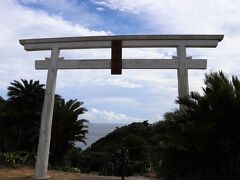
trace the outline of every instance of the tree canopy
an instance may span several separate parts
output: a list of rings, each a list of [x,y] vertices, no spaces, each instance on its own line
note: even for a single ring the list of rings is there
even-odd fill
[[[134,123],[117,129],[105,137],[93,144],[87,151],[93,152],[110,153],[114,153],[123,145],[129,149],[129,159],[133,161],[148,161],[158,174],[163,180],[227,180],[225,179],[235,180],[240,179],[240,122],[238,116],[240,108],[240,82],[238,78],[234,76],[230,79],[222,72],[206,74],[204,82],[205,86],[202,93],[195,92],[191,92],[188,97],[177,99],[177,103],[183,105],[185,108],[166,113],[163,120],[151,125],[147,123]],[[101,162],[107,164],[104,160]],[[141,172],[138,168],[137,172]]]
[[[43,84],[38,81],[30,80],[23,80],[11,82],[8,88],[8,100],[0,99],[0,152],[13,152],[17,151],[36,152],[38,140],[42,107],[45,89]],[[75,142],[80,142],[85,143],[85,135],[87,132],[87,120],[83,119],[78,119],[80,115],[86,112],[86,108],[82,107],[83,103],[77,100],[70,100],[66,102],[65,99],[58,95],[55,95],[55,106],[53,116],[53,123],[50,153],[50,163],[55,164],[60,164],[64,163],[64,158],[69,149],[75,147]]]
[[[159,174],[167,180],[172,180],[176,179],[185,180],[191,179],[200,180],[216,179],[220,180],[231,179],[231,180],[240,179],[240,169],[239,165],[240,161],[240,143],[240,124],[238,116],[240,108],[240,82],[238,78],[233,76],[231,80],[222,72],[207,74],[204,81],[206,87],[203,88],[203,93],[202,95],[196,92],[192,92],[189,97],[181,98],[176,102],[186,107],[182,110],[176,110],[175,112],[167,113],[165,116],[165,121],[160,122],[160,126],[159,131],[161,131],[160,142],[161,144],[159,149],[160,153],[160,159]]]
[[[127,166],[127,175],[138,173],[143,174],[154,169],[157,174],[164,180],[236,180],[240,179],[240,122],[238,116],[240,108],[240,82],[238,78],[234,76],[230,78],[222,72],[215,72],[206,74],[202,93],[192,92],[186,98],[178,98],[175,102],[185,107],[165,114],[163,120],[150,125],[147,121],[141,122],[137,122],[115,129],[115,130],[91,145],[88,149],[82,151],[74,146],[75,142],[80,142],[85,143],[85,135],[87,131],[86,120],[78,118],[88,110],[83,107],[83,102],[76,100],[66,100],[57,94],[55,97],[55,105],[53,119],[50,162],[54,165],[63,165],[66,157],[72,166],[81,168],[84,172],[97,171],[104,175],[120,175],[117,171],[123,164]],[[29,80],[31,81],[23,80],[21,82],[17,81],[12,82],[8,89],[8,100],[0,98],[0,152],[13,152],[21,150],[28,152],[36,150],[44,91],[44,86],[37,81]],[[121,159],[126,159],[123,163]]]

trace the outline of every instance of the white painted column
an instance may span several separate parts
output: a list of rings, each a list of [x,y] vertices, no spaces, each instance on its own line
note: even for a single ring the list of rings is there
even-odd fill
[[[51,132],[52,122],[54,103],[55,96],[55,92],[57,73],[57,62],[59,57],[59,53],[60,51],[58,47],[54,47],[51,52],[51,60],[50,58],[51,65],[48,70],[46,88],[44,99],[43,107],[41,117],[41,122],[39,139],[38,146],[36,165],[35,169],[35,173],[33,177],[35,179],[46,179],[50,177],[47,175],[48,163],[50,146]]]
[[[178,67],[177,76],[178,74],[178,93],[179,97],[184,97],[189,95],[188,75],[187,59],[186,54],[186,49],[185,45],[179,45],[177,48]],[[184,108],[184,106],[180,105],[180,109]]]

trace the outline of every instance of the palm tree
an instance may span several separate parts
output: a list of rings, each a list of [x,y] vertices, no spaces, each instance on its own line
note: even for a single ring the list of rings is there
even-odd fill
[[[87,110],[86,108],[82,107],[83,102],[80,102],[75,99],[76,100],[70,100],[66,102],[65,101],[64,99],[59,99],[61,100],[56,101],[54,111],[53,119],[52,136],[50,152],[52,153],[52,156],[50,157],[52,162],[58,164],[58,165],[63,163],[64,161],[64,157],[68,151],[69,150],[74,147],[75,147],[75,142],[81,142],[85,144],[86,144],[85,140],[86,138],[85,136],[88,131],[87,130],[88,125],[86,125],[88,121],[85,119],[78,119],[78,116],[86,112]]]
[[[32,151],[36,148],[37,144],[39,131],[41,110],[42,108],[44,93],[44,88],[43,90],[44,85],[39,83],[39,81],[35,81],[31,80],[29,81],[22,79],[20,81],[16,81],[9,83],[11,84],[8,88],[8,92],[7,94],[9,97],[6,103],[7,107],[6,112],[4,118],[4,123],[10,134],[8,141],[9,147],[13,150],[21,150]]]
[[[33,105],[33,106],[39,103],[40,100],[42,105],[42,102],[44,93],[44,89],[42,88],[45,86],[38,81],[34,81],[32,80],[28,81],[23,79],[20,80],[23,82],[21,82],[14,80],[14,82],[10,83],[12,85],[8,87],[8,91],[7,96],[8,94],[9,98],[8,100],[13,102],[16,104],[20,103],[22,105],[26,104],[27,105]]]
[[[9,136],[5,138],[8,145],[6,149],[12,148],[11,151],[18,150],[22,150],[31,152],[36,150],[38,139],[40,125],[40,121],[43,102],[44,94],[44,85],[39,83],[39,81],[34,81],[32,80],[28,81],[22,79],[21,82],[15,80],[8,88],[8,112],[4,119],[4,129],[7,129]],[[51,152],[56,160],[58,157],[62,160],[62,158],[71,147],[74,147],[74,144],[76,141],[85,143],[85,135],[87,132],[87,126],[84,124],[88,121],[84,119],[78,120],[78,116],[88,110],[82,106],[83,102],[80,102],[76,100],[70,100],[66,102],[61,96],[55,94],[55,104],[53,116],[52,134],[51,143]]]
[[[223,180],[227,179],[234,180],[240,179],[240,122],[238,117],[240,108],[240,82],[238,78],[233,76],[231,81],[223,72],[207,74],[204,82],[206,86],[203,90],[203,96],[196,92],[192,92],[189,97],[177,99],[177,103],[185,106],[185,109],[165,114],[165,120],[160,124],[161,134],[159,170],[160,175],[167,180],[186,180],[190,179],[199,180],[204,180],[213,179]]]
[[[5,100],[0,96],[0,108],[1,108]]]

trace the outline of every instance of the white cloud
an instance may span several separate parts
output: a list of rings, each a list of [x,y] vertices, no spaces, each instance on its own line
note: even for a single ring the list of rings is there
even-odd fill
[[[48,11],[48,13],[52,14],[56,14],[67,19],[78,23],[85,27],[85,26],[89,26],[97,24],[101,24],[103,19],[98,15],[97,14],[92,12],[92,10],[87,8],[86,4],[87,2],[75,0],[19,0],[17,1],[27,6],[34,8],[35,10],[39,10],[40,9]]]
[[[136,4],[142,4],[143,1],[136,0],[132,0],[127,2],[128,1],[114,0],[108,0],[106,1],[95,1],[95,3],[101,6],[104,6],[115,10],[126,11],[130,11],[136,13],[138,13],[138,9]]]
[[[125,79],[121,77],[111,77],[113,78],[103,79],[97,79],[97,84],[101,85],[116,86],[123,88],[141,88],[142,86],[142,84],[138,83],[136,83],[132,82],[127,79]]]
[[[104,11],[105,9],[101,7],[97,7],[96,10],[100,11]]]
[[[223,40],[216,49],[192,49],[188,51],[194,57],[199,55],[208,59],[208,70],[213,71],[223,70],[225,72],[231,74],[239,74],[240,68],[240,60],[239,62],[240,53],[239,49],[240,43],[240,1],[232,0],[227,1],[223,0],[213,1],[215,0],[201,0],[197,1],[187,0],[183,0],[179,1],[175,0],[162,1],[154,0],[141,0],[137,1],[119,0],[108,0],[100,1],[100,0],[96,3],[104,7],[125,12],[132,13],[132,16],[136,16],[136,12],[140,18],[141,17],[145,25],[152,30],[152,32],[164,34],[223,34],[225,35]],[[198,71],[197,73],[193,71],[190,75],[190,87],[193,87],[193,90],[200,90],[203,84],[202,81],[204,71]]]
[[[134,117],[130,117],[126,115],[121,113],[117,113],[110,111],[101,110],[93,108],[81,117],[82,118],[88,119],[90,122],[91,123],[108,123],[123,124],[127,124],[132,122],[136,122],[143,121],[143,119]]]
[[[0,6],[3,18],[0,21],[2,25],[0,28],[0,33],[5,35],[0,37],[1,43],[0,48],[2,60],[2,66],[5,66],[4,70],[5,76],[1,78],[2,84],[6,85],[7,84],[14,79],[31,77],[37,79],[39,79],[45,82],[46,72],[34,70],[34,59],[43,59],[44,56],[49,57],[49,52],[25,52],[22,47],[18,42],[19,39],[28,38],[53,37],[64,36],[100,35],[110,34],[110,32],[98,31],[93,31],[81,26],[77,24],[74,24],[61,18],[61,16],[52,16],[43,11],[38,11],[24,7],[14,1],[1,1]],[[110,72],[104,73],[101,71],[94,71],[94,77],[92,71],[87,69],[79,79],[79,72],[75,71],[67,72],[60,71],[58,78],[58,88],[63,88],[67,86],[75,86],[77,82],[91,82],[97,85],[117,86],[121,88],[140,88],[144,85],[135,81],[140,74],[136,73],[132,74],[133,79],[121,76],[111,77]],[[124,58],[161,58],[168,55],[170,52],[157,49],[124,49],[123,54]],[[110,58],[110,49],[104,50],[85,50],[65,51],[60,54],[66,58]],[[10,11],[6,11],[6,9],[11,9],[16,13],[11,13]],[[1,88],[5,90],[6,86],[3,86]],[[38,4],[41,1],[37,1]],[[36,3],[35,1],[30,3]]]
[[[27,79],[31,78],[45,82],[46,76],[46,71],[36,71],[34,68],[34,59],[44,59],[44,57],[49,57],[50,53],[48,52],[25,52],[23,48],[18,41],[19,39],[28,38],[50,37],[65,36],[101,35],[109,34],[111,32],[97,31],[93,31],[78,24],[74,24],[61,18],[61,16],[52,16],[43,11],[38,11],[24,7],[14,1],[0,1],[0,9],[2,13],[0,33],[4,35],[0,37],[1,42],[0,47],[1,55],[1,67],[0,86],[1,90],[5,92],[9,82],[15,79],[25,78]],[[94,88],[107,88],[107,86],[117,87],[127,89],[139,89],[143,87],[147,81],[143,82],[136,78],[140,73],[129,73],[134,78],[130,79],[126,73],[122,76],[111,76],[109,71],[85,70],[87,71],[59,71],[58,78],[57,89],[63,89],[67,87],[75,89],[86,87],[86,91],[88,91],[87,84],[91,83]],[[128,115],[127,109],[124,113],[116,113],[114,110],[108,111],[90,107],[90,111],[84,116],[92,122],[127,123],[134,121],[140,121],[143,119]],[[67,58],[110,58],[110,50],[104,50],[96,51],[94,50],[86,50],[82,51],[67,51],[60,54]],[[124,50],[124,56],[127,58],[132,58],[137,57],[141,58],[148,57],[154,58],[155,57],[164,56],[155,49],[143,49],[143,51],[133,49],[132,51]],[[104,105],[108,106],[112,103],[121,103],[133,107],[142,107],[143,105],[133,98],[111,97],[107,97]],[[11,9],[16,13],[12,13],[6,9]],[[107,96],[103,96],[102,100]],[[123,89],[119,89],[120,92]]]
[[[74,24],[61,18],[60,16],[52,16],[47,13],[43,11],[38,11],[24,7],[15,1],[0,1],[0,9],[1,13],[0,22],[1,23],[0,30],[0,37],[1,45],[0,43],[1,61],[1,74],[0,78],[1,84],[0,90],[6,90],[6,84],[15,79],[25,78],[29,79],[30,78],[44,80],[45,83],[45,77],[46,73],[39,71],[34,71],[34,59],[43,59],[44,55],[49,58],[49,52],[28,52],[24,51],[23,47],[18,43],[19,39],[30,38],[50,37],[67,36],[73,36],[96,35],[105,35],[111,32],[99,31],[93,31],[89,29],[85,28],[78,24]]]
[[[142,23],[156,33],[176,34],[179,33],[225,33],[225,38],[216,49],[192,49],[187,52],[194,57],[203,57],[208,58],[208,71],[189,71],[189,78],[190,90],[200,90],[203,85],[203,77],[205,72],[214,71],[221,69],[230,74],[239,74],[240,70],[239,52],[240,42],[240,32],[239,28],[240,24],[240,2],[232,0],[228,1],[220,0],[219,1],[207,0],[194,1],[186,0],[177,1],[171,0],[166,1],[150,0],[109,0],[101,1],[92,1],[97,3],[99,8],[109,8],[126,12],[130,15],[137,16],[142,18]],[[1,25],[0,28],[0,53],[1,62],[0,75],[0,90],[5,91],[9,82],[15,79],[26,78],[40,79],[44,83],[46,78],[46,71],[38,71],[34,70],[34,59],[42,59],[49,56],[49,52],[25,52],[22,46],[18,43],[18,39],[29,38],[68,36],[99,35],[111,34],[111,31],[95,31],[88,28],[84,23],[78,24],[68,21],[62,17],[61,11],[70,11],[75,1],[71,1],[61,0],[62,1],[32,0],[28,1],[22,0],[23,3],[40,3],[51,9],[55,9],[56,14],[52,13],[50,14],[42,10],[28,8],[13,0],[7,1],[0,1],[0,9],[1,13],[0,20]],[[87,70],[77,71],[59,71],[57,89],[69,88],[76,89],[84,88],[90,84],[96,91],[99,89],[118,87],[118,92],[131,90],[142,91],[142,94],[148,94],[150,99],[144,111],[147,113],[151,112],[153,118],[160,118],[162,114],[175,106],[173,102],[177,95],[177,70],[123,70],[123,76],[110,76],[110,70]],[[149,49],[123,49],[123,58],[168,58],[177,53],[173,50]],[[108,122],[113,121],[121,121],[136,120],[139,118],[127,117],[128,110],[123,114],[110,111],[98,110],[103,108],[96,107],[88,112],[90,118],[103,121],[106,116]],[[65,51],[60,55],[68,58],[110,58],[110,49],[106,50],[89,50]],[[139,98],[136,94],[132,98],[113,98],[111,94],[104,94],[102,98],[106,98],[106,106],[109,106],[109,102],[119,102],[132,104],[132,107],[139,107]],[[79,16],[89,20],[90,23],[98,19],[94,14],[83,10],[79,12]],[[67,3],[62,7],[58,6],[54,3]]]
[[[164,70],[167,72],[171,72],[164,75],[161,70],[123,70],[123,74],[120,76],[110,76],[110,70],[85,70],[84,73],[85,74],[81,79],[77,78],[79,73],[80,72],[73,72],[69,73],[61,72],[63,78],[67,73],[70,77],[68,81],[62,84],[62,88],[67,83],[69,84],[67,85],[76,84],[76,81],[81,82],[86,82],[86,83],[90,82],[97,85],[102,86],[112,86],[122,88],[131,88],[129,89],[141,88],[145,86],[150,87],[163,87],[163,82],[165,85],[169,85],[170,81],[176,83],[174,79],[176,74],[172,74],[172,72]],[[139,49],[133,48],[129,49],[125,48],[123,50],[123,59],[153,59],[170,58],[175,55],[176,50],[169,48],[164,49],[154,48],[143,48]],[[110,59],[111,53],[110,49],[90,49],[86,50],[64,50],[60,55],[66,59]],[[165,79],[161,77],[167,77]]]
[[[40,5],[46,7],[50,9],[58,9],[64,11],[68,10],[75,11],[75,9],[77,9],[76,3],[75,1],[61,0],[49,0],[51,1],[47,0],[17,0],[20,2],[26,5],[31,5],[35,4],[36,5]]]
[[[127,107],[132,107],[130,106],[138,107],[143,106],[143,103],[138,101],[138,100],[135,99],[130,97],[120,97],[114,96],[110,96],[108,97],[100,98],[96,98],[91,101],[91,103],[96,103],[100,102],[106,104],[115,104]]]
[[[221,30],[221,29],[230,25],[236,27],[237,23],[240,21],[238,17],[239,13],[240,2],[235,0],[218,0],[217,2],[213,0],[201,0],[197,1],[187,0],[183,0],[179,1],[175,0],[162,1],[154,0],[135,0],[131,1],[127,0],[105,0],[95,2],[98,4],[112,9],[134,13],[138,12],[147,19],[145,23],[151,24],[157,26],[154,28],[161,28],[166,33],[173,33],[177,31],[179,33],[212,33]]]

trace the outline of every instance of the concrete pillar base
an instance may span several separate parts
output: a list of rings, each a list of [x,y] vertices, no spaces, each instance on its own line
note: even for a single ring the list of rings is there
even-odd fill
[[[50,179],[51,176],[47,175],[48,176],[40,177],[32,176],[32,180],[33,179],[39,180]]]

